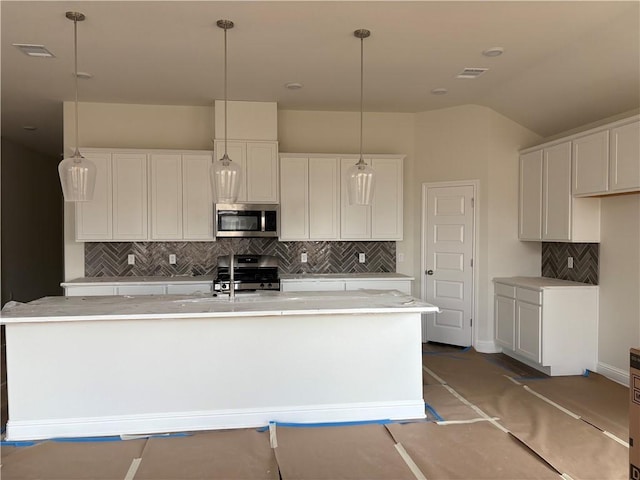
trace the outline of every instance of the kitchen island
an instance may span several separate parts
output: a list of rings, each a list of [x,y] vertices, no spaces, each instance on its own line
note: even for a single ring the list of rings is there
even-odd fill
[[[271,422],[328,422],[423,418],[420,315],[438,308],[397,292],[365,290],[346,292],[262,293],[239,294],[233,303],[227,297],[191,296],[47,297],[30,303],[5,306],[0,319],[6,325],[9,410],[7,440],[186,431],[263,426]]]

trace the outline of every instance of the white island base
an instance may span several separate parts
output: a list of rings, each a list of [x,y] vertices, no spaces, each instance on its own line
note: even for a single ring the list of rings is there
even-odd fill
[[[98,314],[100,302],[118,302],[122,313],[134,307],[130,297],[96,297],[66,301],[64,315],[40,317],[25,310],[29,303],[3,314],[7,335],[9,415],[7,440],[14,440],[187,431],[264,426],[270,422],[333,422],[390,419],[417,419],[425,417],[422,393],[420,312],[436,308],[397,294],[392,300],[411,302],[407,306],[380,307],[371,299],[350,292],[360,306],[345,307],[346,297],[323,294],[308,301],[282,293],[264,302],[252,301],[243,310],[241,300],[232,307],[208,304],[209,311],[198,311],[183,299],[183,313],[153,313],[162,310],[161,302],[178,302],[182,299],[145,298],[151,313]],[[287,309],[277,303],[278,298],[289,304]],[[77,314],[83,304],[87,313]],[[41,299],[44,306],[53,299]]]

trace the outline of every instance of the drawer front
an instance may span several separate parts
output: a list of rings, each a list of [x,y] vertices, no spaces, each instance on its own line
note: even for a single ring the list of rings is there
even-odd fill
[[[517,294],[516,298],[522,301],[539,305],[543,304],[542,303],[542,291],[527,289],[528,288],[517,287]]]
[[[511,298],[516,298],[516,287],[509,285],[498,283],[496,283],[494,287],[494,293],[497,295],[503,296]]]

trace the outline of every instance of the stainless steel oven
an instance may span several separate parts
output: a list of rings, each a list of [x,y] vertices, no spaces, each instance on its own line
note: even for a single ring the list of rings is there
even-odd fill
[[[216,237],[277,237],[279,224],[279,206],[274,204],[215,204],[215,216],[214,220]]]

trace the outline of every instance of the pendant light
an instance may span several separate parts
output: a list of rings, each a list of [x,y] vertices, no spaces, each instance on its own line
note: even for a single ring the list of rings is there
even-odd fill
[[[365,29],[359,29],[354,32],[354,36],[360,39],[361,44],[360,81],[360,140],[359,161],[348,169],[347,174],[349,204],[353,205],[370,205],[373,196],[375,184],[375,171],[363,160],[363,58],[363,39],[370,37],[370,31]]]
[[[227,126],[227,30],[234,27],[234,23],[229,20],[218,20],[216,25],[224,30],[224,154],[220,160],[214,162],[210,170],[211,182],[213,190],[217,203],[235,203],[239,193],[241,170],[239,164],[232,161],[227,154],[227,139],[228,135]]]
[[[85,15],[79,12],[66,12],[66,18],[74,22],[74,65],[75,87],[75,150],[72,156],[64,159],[60,163],[58,168],[64,199],[66,202],[80,202],[92,200],[95,186],[97,170],[94,163],[84,158],[80,153],[78,147],[79,143],[78,136],[78,83],[77,50],[77,22],[85,20]]]

